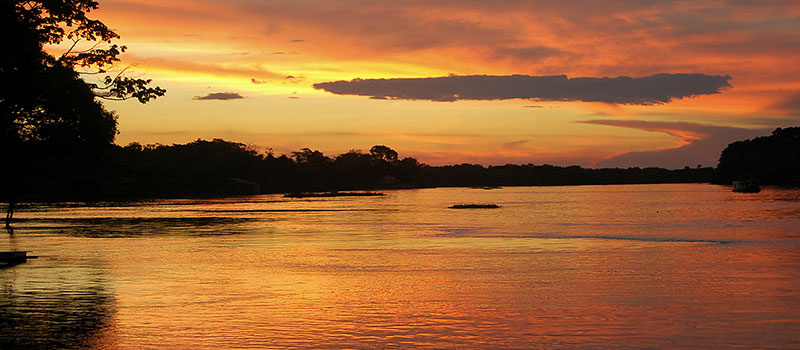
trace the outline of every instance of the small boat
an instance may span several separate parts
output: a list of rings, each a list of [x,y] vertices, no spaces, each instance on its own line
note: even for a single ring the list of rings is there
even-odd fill
[[[447,208],[452,209],[495,209],[500,208],[498,205],[494,204],[457,204],[449,207]]]
[[[733,192],[746,193],[760,193],[761,189],[756,181],[750,180],[745,181],[733,181]]]
[[[0,254],[0,266],[7,267],[23,263],[30,259],[36,259],[36,256],[27,256],[28,251],[2,251]]]

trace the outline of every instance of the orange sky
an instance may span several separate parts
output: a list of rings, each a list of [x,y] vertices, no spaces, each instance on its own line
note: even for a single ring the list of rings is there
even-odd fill
[[[222,138],[273,149],[279,155],[310,146],[332,156],[353,149],[366,150],[379,143],[430,164],[471,162],[485,164],[523,163],[595,166],[713,166],[727,142],[767,134],[776,127],[800,126],[800,4],[796,1],[750,2],[732,1],[589,1],[573,1],[566,5],[550,1],[351,1],[320,1],[100,0],[100,9],[91,13],[119,33],[130,51],[124,55],[125,64],[135,64],[134,74],[142,74],[168,90],[167,96],[143,106],[132,101],[105,103],[119,114],[120,132],[116,143],[182,143],[200,138]],[[565,75],[569,77],[646,77],[661,73],[699,73],[711,76],[730,76],[730,89],[653,104],[622,104],[611,102],[588,102],[570,98],[557,101],[526,99],[436,101],[395,98],[386,100],[329,92],[312,85],[339,80],[445,77],[452,75]]]

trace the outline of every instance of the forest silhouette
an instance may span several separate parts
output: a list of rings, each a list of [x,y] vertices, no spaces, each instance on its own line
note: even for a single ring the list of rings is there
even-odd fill
[[[533,164],[490,166],[468,164],[429,166],[409,157],[399,158],[396,151],[384,145],[376,145],[367,152],[353,150],[330,158],[317,150],[305,148],[288,155],[263,154],[244,144],[215,139],[210,141],[199,140],[185,144],[165,145],[143,145],[133,143],[123,147],[112,145],[101,153],[88,157],[62,157],[52,160],[40,171],[33,171],[18,184],[23,189],[27,201],[92,201],[155,198],[203,197],[265,193],[289,193],[458,186],[463,187],[526,186],[708,182],[711,178],[714,168],[691,168],[668,170],[659,168],[589,169],[576,166],[565,167]]]
[[[170,145],[132,143],[124,147],[112,144],[88,153],[61,154],[57,157],[38,158],[32,155],[23,176],[18,178],[15,187],[24,201],[91,201],[201,197],[279,193],[294,193],[438,187],[476,187],[629,184],[675,183],[705,183],[729,184],[736,180],[756,180],[763,185],[800,186],[800,127],[775,129],[772,135],[732,143],[722,153],[718,167],[689,167],[673,170],[658,168],[608,168],[596,169],[571,166],[516,164],[489,166],[468,163],[442,166],[430,166],[410,157],[400,157],[396,151],[386,145],[375,145],[367,152],[353,150],[334,156],[328,156],[317,150],[306,148],[284,155],[277,156],[271,152],[259,153],[254,146],[217,139]]]
[[[771,135],[731,143],[723,150],[715,173],[712,179],[712,183],[723,184],[729,184],[733,181],[748,180],[754,180],[764,185],[785,186],[800,186],[800,127],[776,128]]]

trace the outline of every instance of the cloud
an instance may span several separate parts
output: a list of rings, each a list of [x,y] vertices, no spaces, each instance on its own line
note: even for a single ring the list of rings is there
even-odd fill
[[[233,76],[249,78],[266,79],[280,79],[285,75],[266,70],[256,64],[250,64],[246,66],[238,66],[230,67],[223,64],[207,63],[202,63],[196,60],[181,59],[175,58],[159,58],[128,55],[130,60],[149,67],[155,67],[175,71],[196,74],[209,74],[227,77]]]
[[[216,93],[210,93],[205,96],[195,96],[192,100],[231,100],[242,99],[245,97],[238,93],[232,92],[220,92]]]
[[[662,167],[672,169],[682,168],[686,166],[694,167],[699,164],[705,166],[716,166],[722,151],[732,142],[770,134],[773,129],[749,129],[708,125],[683,122],[666,122],[631,120],[587,120],[580,123],[621,127],[649,131],[660,132],[679,137],[681,145],[672,148],[629,152],[623,153],[597,163],[596,167],[602,168],[611,167]]]
[[[635,78],[623,76],[617,77],[589,77],[569,78],[565,75],[549,76],[536,76],[522,75],[500,76],[480,75],[421,78],[365,79],[354,79],[350,81],[336,81],[313,84],[314,88],[324,90],[335,94],[367,96],[378,99],[400,99],[441,101],[527,99],[543,101],[575,101],[646,105],[666,103],[679,98],[718,93],[729,86],[730,76],[695,74],[674,74],[662,73],[649,76]]]
[[[251,78],[251,83],[256,84],[264,84],[270,82],[266,80],[261,80],[253,78]]]
[[[294,84],[302,82],[305,78],[304,76],[297,76],[289,75],[284,78],[284,84],[290,83]]]
[[[792,0],[765,1],[723,0],[710,3],[663,1],[602,1],[578,0],[563,4],[544,0],[522,1],[460,1],[450,0],[431,2],[407,0],[353,2],[297,1],[234,1],[221,6],[217,1],[197,0],[188,5],[161,2],[158,7],[145,6],[141,1],[114,1],[103,5],[103,11],[111,9],[129,16],[135,13],[135,32],[146,31],[160,39],[170,33],[201,33],[209,40],[216,40],[215,32],[234,33],[252,47],[259,47],[262,36],[252,35],[253,27],[273,22],[285,29],[267,47],[281,47],[274,44],[311,42],[315,44],[303,48],[304,55],[344,62],[378,59],[388,63],[416,64],[436,71],[475,72],[482,64],[496,73],[553,74],[567,73],[572,76],[643,75],[666,71],[698,71],[718,74],[722,72],[737,76],[737,87],[744,87],[746,73],[761,81],[783,77],[797,59],[799,34],[797,28],[798,5]],[[388,53],[425,50],[441,59],[433,60],[428,54],[393,56]],[[139,28],[140,19],[158,16],[146,29]],[[570,60],[559,56],[547,57],[554,50],[568,51]],[[546,66],[535,60],[546,56]],[[797,78],[797,70],[789,72]]]
[[[563,55],[566,52],[555,48],[544,46],[530,46],[526,47],[503,47],[495,49],[490,56],[495,59],[509,59],[521,62],[537,62],[550,57]]]
[[[800,93],[795,93],[794,95],[790,96],[779,103],[774,105],[771,109],[772,109],[791,115],[800,115]]]
[[[519,141],[515,141],[503,143],[502,142],[501,147],[503,149],[524,149],[526,145],[527,144],[528,144],[530,140],[517,140]]]

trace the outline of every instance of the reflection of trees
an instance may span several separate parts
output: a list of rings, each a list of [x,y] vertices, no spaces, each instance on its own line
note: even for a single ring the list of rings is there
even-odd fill
[[[108,339],[103,339],[105,329],[110,326],[113,312],[113,296],[106,290],[105,281],[85,278],[98,274],[78,268],[54,271],[58,268],[43,268],[31,269],[18,267],[0,270],[0,349],[84,349],[96,347],[99,342],[107,343]]]

